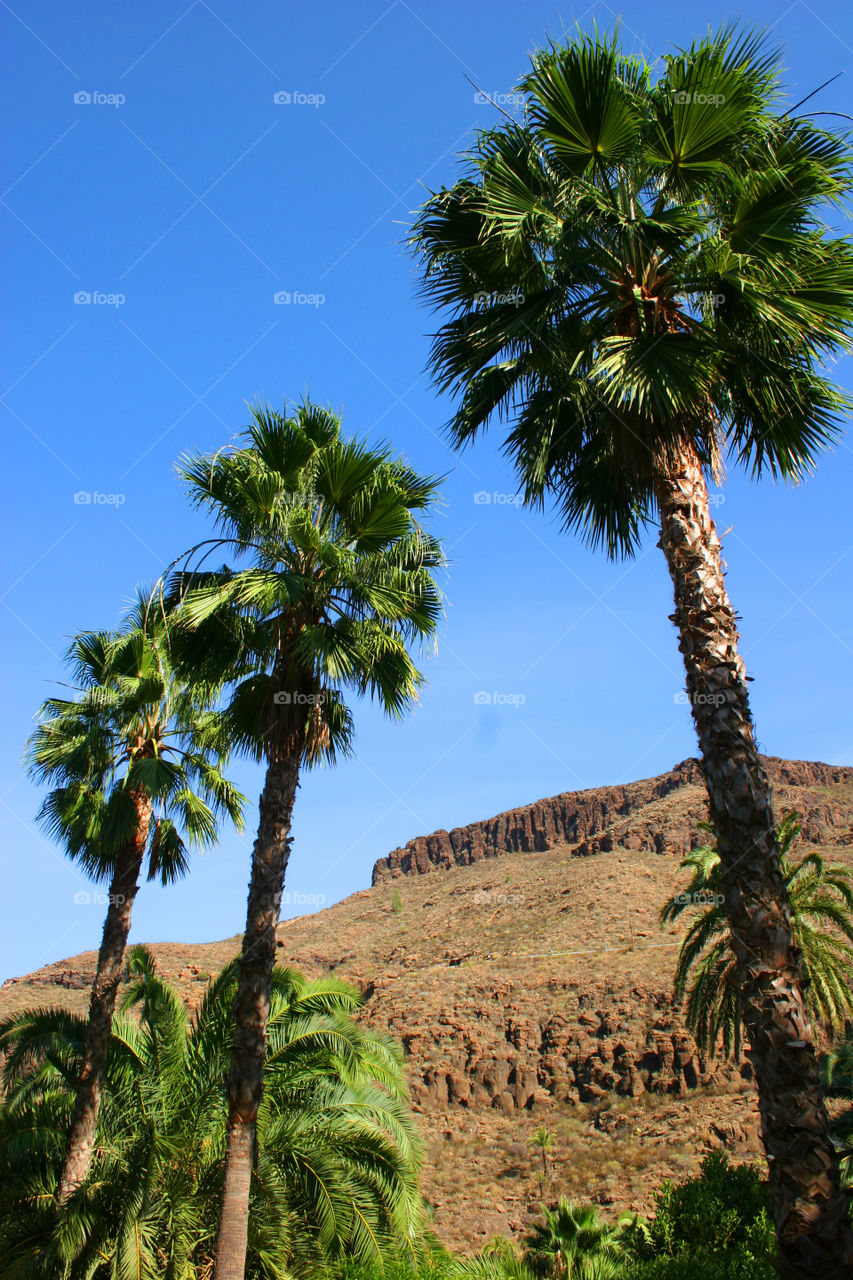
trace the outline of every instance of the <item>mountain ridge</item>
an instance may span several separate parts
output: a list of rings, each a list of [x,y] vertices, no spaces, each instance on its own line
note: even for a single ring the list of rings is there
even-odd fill
[[[630,783],[560,793],[451,830],[439,829],[427,835],[417,836],[374,863],[372,885],[400,875],[422,874],[456,865],[466,865],[505,853],[542,852],[561,844],[576,844],[579,857],[606,850],[608,835],[613,848],[615,822],[609,818],[610,809],[620,816],[634,808],[643,807],[685,787],[705,787],[701,762],[692,756],[665,773]],[[762,756],[774,786],[809,788],[853,781],[853,767]],[[638,846],[660,853],[665,848],[683,857],[695,843],[694,832],[681,826],[664,831],[645,831]],[[819,805],[813,805],[803,814],[805,839],[821,840],[834,820],[830,809],[818,814]],[[707,810],[692,823],[707,819]]]

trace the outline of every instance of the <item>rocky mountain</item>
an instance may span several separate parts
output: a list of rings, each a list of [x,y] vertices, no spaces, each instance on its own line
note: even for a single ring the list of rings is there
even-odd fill
[[[465,865],[515,852],[540,852],[568,843],[578,857],[595,854],[619,847],[683,856],[703,838],[697,832],[697,822],[708,819],[701,765],[697,759],[688,759],[666,774],[629,784],[564,793],[449,832],[442,830],[416,838],[376,862],[373,874],[374,886],[387,878]],[[848,815],[832,803],[825,788],[842,786],[853,778],[853,769],[765,756],[764,761],[774,785],[780,810],[798,809],[803,815],[803,837],[813,843],[849,842]]]
[[[363,1016],[401,1039],[407,1053],[412,1094],[427,1148],[423,1187],[434,1210],[436,1231],[449,1244],[474,1248],[494,1233],[518,1231],[532,1217],[542,1200],[563,1193],[597,1201],[615,1211],[646,1206],[661,1178],[690,1172],[709,1148],[722,1144],[739,1159],[758,1155],[757,1114],[748,1063],[737,1069],[699,1054],[672,1000],[672,973],[681,931],[657,926],[659,908],[680,886],[678,860],[696,840],[696,822],[706,815],[700,766],[690,759],[666,775],[629,784],[568,793],[453,831],[419,837],[376,863],[372,886],[319,913],[281,923],[278,941],[280,959],[313,976],[332,971],[357,983],[366,996]],[[853,866],[853,768],[768,759],[780,813],[796,809],[804,818],[804,844]],[[96,957],[90,952],[6,983],[0,991],[0,1018],[22,1006],[57,1002],[84,1012]],[[179,983],[191,1007],[200,998],[206,979],[238,950],[237,938],[205,945],[157,944],[152,948],[164,974]],[[557,1147],[547,1184],[528,1139],[541,1124],[555,1132]]]

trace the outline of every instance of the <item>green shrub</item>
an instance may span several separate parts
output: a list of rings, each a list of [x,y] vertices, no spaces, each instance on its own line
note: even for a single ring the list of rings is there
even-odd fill
[[[629,1273],[633,1280],[725,1280],[772,1280],[776,1274],[768,1259],[774,1245],[774,1230],[769,1216],[770,1200],[768,1184],[762,1180],[757,1165],[731,1166],[726,1155],[718,1152],[705,1157],[698,1175],[679,1184],[666,1181],[655,1196],[656,1212],[649,1221],[638,1220],[625,1230],[624,1241],[627,1252],[635,1261]]]
[[[702,1250],[691,1255],[677,1258],[660,1258],[645,1262],[634,1262],[624,1273],[625,1280],[778,1280],[778,1276],[769,1262],[759,1262],[745,1254],[728,1250],[722,1253],[715,1253]]]

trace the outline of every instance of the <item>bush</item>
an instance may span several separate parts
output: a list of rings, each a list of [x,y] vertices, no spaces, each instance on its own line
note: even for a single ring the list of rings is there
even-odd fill
[[[769,1216],[770,1200],[768,1185],[762,1180],[757,1165],[732,1166],[724,1153],[712,1153],[702,1162],[700,1174],[679,1184],[666,1181],[655,1197],[656,1213],[649,1221],[638,1220],[626,1230],[624,1238],[627,1251],[635,1261],[629,1273],[633,1280],[718,1280],[773,1280],[776,1274],[768,1258],[774,1246],[774,1230]]]
[[[730,1251],[715,1253],[702,1250],[688,1257],[676,1258],[661,1258],[646,1262],[635,1262],[624,1272],[625,1280],[778,1280],[778,1275],[769,1262],[757,1262],[746,1254]]]

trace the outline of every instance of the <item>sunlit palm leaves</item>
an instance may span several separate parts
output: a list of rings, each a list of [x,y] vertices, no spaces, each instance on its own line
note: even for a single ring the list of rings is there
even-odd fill
[[[193,650],[213,678],[226,671],[235,682],[225,718],[236,746],[258,756],[295,733],[302,738],[305,763],[348,751],[353,721],[340,693],[345,688],[377,697],[388,712],[399,716],[416,696],[421,679],[407,646],[434,634],[441,607],[434,572],[443,561],[437,540],[424,529],[420,518],[435,500],[436,482],[419,476],[385,449],[341,437],[338,417],[307,402],[288,417],[263,406],[253,406],[251,424],[237,447],[185,460],[181,468],[193,505],[210,513],[221,536],[197,547],[171,581],[170,600],[184,629],[196,635]],[[204,561],[223,549],[249,561],[245,568],[208,570]]]
[[[148,842],[148,877],[166,884],[187,872],[187,843],[209,848],[216,840],[218,818],[225,816],[241,825],[243,797],[220,771],[228,749],[221,716],[209,708],[207,687],[175,673],[169,636],[150,601],[142,598],[119,630],[79,634],[72,642],[66,658],[74,685],[72,697],[50,697],[42,706],[39,723],[27,746],[27,761],[34,779],[51,787],[38,815],[43,827],[88,876],[101,881],[110,879],[117,850],[133,837],[137,815],[132,793],[141,788],[152,800],[153,813]]]
[[[0,1046],[8,1052],[4,1077],[7,1093],[0,1115],[0,1268],[2,1274],[181,1279],[207,1276],[215,1233],[227,1117],[225,1078],[229,1061],[236,973],[231,965],[211,985],[190,1019],[176,990],[160,977],[148,952],[138,947],[130,955],[131,986],[115,1022],[95,1162],[89,1178],[56,1219],[53,1199],[85,1024],[57,1010],[19,1014],[0,1027]],[[248,1276],[306,1274],[338,1254],[376,1262],[413,1251],[421,1222],[417,1176],[421,1153],[408,1106],[399,1047],[352,1020],[361,998],[350,986],[332,977],[308,984],[295,970],[275,970],[265,1078],[250,1215]]]

